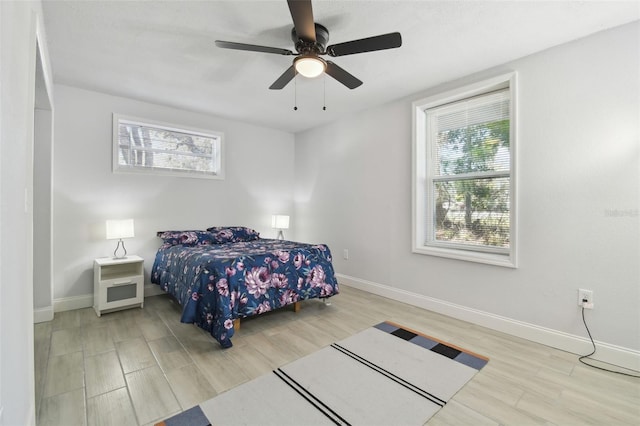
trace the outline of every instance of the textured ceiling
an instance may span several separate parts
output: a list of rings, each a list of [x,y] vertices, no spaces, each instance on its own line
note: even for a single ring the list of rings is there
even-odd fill
[[[328,76],[310,80],[298,77],[281,91],[267,89],[293,61],[291,56],[229,50],[215,47],[215,39],[293,49],[290,37],[292,22],[286,1],[43,1],[45,28],[55,83],[68,85],[248,122],[294,132],[314,127],[354,113],[505,62],[609,28],[640,19],[640,1],[586,1],[313,1],[314,20],[330,30],[330,44],[396,31],[402,33],[403,45],[398,49],[334,58],[334,62],[365,82],[358,89],[350,90]],[[292,110],[297,101],[298,111]]]

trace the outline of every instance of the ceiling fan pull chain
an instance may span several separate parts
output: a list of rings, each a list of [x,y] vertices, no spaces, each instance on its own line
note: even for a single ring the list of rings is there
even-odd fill
[[[323,111],[326,111],[326,74],[324,74],[323,79]]]
[[[298,110],[297,103],[297,79],[295,75],[294,78],[294,111],[296,111]]]

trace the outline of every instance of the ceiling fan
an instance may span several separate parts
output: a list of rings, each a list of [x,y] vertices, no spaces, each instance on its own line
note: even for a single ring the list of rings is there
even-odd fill
[[[322,59],[319,55],[327,55],[335,57],[367,52],[397,48],[402,44],[401,34],[397,32],[350,41],[327,46],[329,38],[329,32],[327,28],[314,22],[311,0],[287,0],[294,25],[291,35],[297,53],[287,49],[224,41],[216,40],[215,45],[221,48],[296,56],[291,66],[268,88],[278,90],[284,88],[298,73],[309,78],[317,77],[324,72],[350,89],[355,89],[363,83],[351,74],[331,61]]]

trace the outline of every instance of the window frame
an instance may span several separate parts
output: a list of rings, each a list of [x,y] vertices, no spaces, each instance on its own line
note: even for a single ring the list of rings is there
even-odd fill
[[[112,173],[143,174],[152,175],[224,180],[225,176],[224,171],[224,133],[220,132],[146,119],[122,114],[114,113],[112,125]],[[195,136],[202,136],[217,139],[218,142],[215,148],[213,158],[215,170],[214,172],[191,170],[184,170],[155,167],[150,167],[130,165],[125,166],[119,164],[119,150],[120,146],[119,133],[119,126],[122,121],[139,126],[165,130],[173,132],[179,132]]]
[[[513,268],[517,268],[517,160],[517,74],[512,72],[423,98],[412,103],[412,247],[412,253],[436,256]],[[428,139],[426,110],[508,88],[510,93],[510,132],[509,211],[510,225],[509,248],[502,252],[479,246],[467,245],[460,243],[452,244],[432,243],[427,240],[426,235],[433,235],[435,225],[433,216],[432,199],[433,190],[430,186],[428,171],[430,160],[435,153]]]

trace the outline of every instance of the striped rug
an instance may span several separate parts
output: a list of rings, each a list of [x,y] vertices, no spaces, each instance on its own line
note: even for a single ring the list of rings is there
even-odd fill
[[[277,369],[272,372],[230,390],[158,424],[164,426],[254,425],[422,425],[431,417],[488,362],[487,358],[391,322],[384,322]]]

